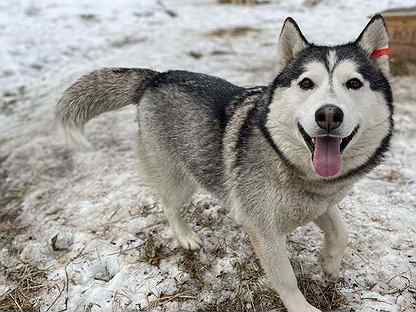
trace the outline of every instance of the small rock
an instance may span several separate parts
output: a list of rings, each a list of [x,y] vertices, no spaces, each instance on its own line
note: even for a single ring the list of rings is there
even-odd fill
[[[69,250],[71,246],[73,243],[73,237],[72,233],[58,233],[53,236],[50,240],[51,244],[51,247],[53,251],[62,251]]]
[[[188,55],[195,59],[201,59],[203,56],[203,54],[199,52],[195,51],[191,51],[187,53],[189,54]]]

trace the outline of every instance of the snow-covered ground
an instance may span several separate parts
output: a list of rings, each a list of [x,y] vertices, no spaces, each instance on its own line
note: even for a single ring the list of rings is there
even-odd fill
[[[283,19],[291,15],[299,22],[307,37],[318,43],[338,43],[353,39],[362,29],[370,15],[390,7],[415,4],[413,0],[375,1],[339,1],[323,0],[315,7],[304,7],[301,0],[282,0],[259,6],[224,6],[213,0],[166,0],[162,4],[152,0],[97,1],[23,0],[1,0],[0,5],[0,64],[0,268],[11,267],[22,261],[47,269],[47,278],[38,295],[41,311],[59,311],[67,307],[67,311],[197,311],[214,311],[231,300],[244,281],[238,267],[255,259],[245,235],[216,203],[206,193],[197,195],[187,215],[204,241],[204,249],[193,256],[178,249],[167,227],[160,209],[136,169],[135,148],[136,129],[134,107],[102,116],[88,124],[87,135],[96,150],[88,152],[75,152],[68,149],[53,127],[54,107],[63,90],[82,73],[104,66],[150,67],[158,70],[183,69],[218,75],[240,85],[264,84],[273,76],[276,42]],[[343,263],[344,282],[340,287],[349,302],[337,311],[416,311],[416,101],[415,78],[395,78],[393,83],[396,94],[397,126],[391,154],[387,161],[359,183],[343,203],[342,210],[350,229],[350,244]],[[301,263],[307,272],[318,275],[320,269],[317,260],[320,241],[320,232],[312,224],[296,231],[290,238],[293,258]],[[0,269],[0,296],[15,286]]]

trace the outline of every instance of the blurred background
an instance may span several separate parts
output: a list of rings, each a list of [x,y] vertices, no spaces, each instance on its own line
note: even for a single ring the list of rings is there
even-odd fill
[[[0,20],[2,47],[0,54],[1,67],[0,74],[1,90],[26,87],[54,75],[80,68],[85,70],[101,65],[128,66],[145,66],[159,69],[178,68],[214,72],[229,72],[217,64],[231,62],[228,66],[238,67],[240,62],[244,62],[241,75],[249,75],[251,71],[271,73],[270,67],[273,61],[276,43],[282,22],[289,15],[297,20],[309,39],[318,43],[340,43],[356,38],[369,16],[388,9],[408,7],[416,4],[411,0],[350,1],[312,0],[257,0],[151,0],[89,1],[85,0],[67,1],[48,0],[34,1],[27,0],[13,1],[3,0],[0,4]],[[235,5],[226,5],[233,2],[249,4]],[[229,79],[237,75],[228,73]]]

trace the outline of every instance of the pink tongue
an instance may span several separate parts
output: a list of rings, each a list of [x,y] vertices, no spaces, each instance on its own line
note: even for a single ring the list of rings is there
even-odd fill
[[[341,138],[338,138],[326,136],[324,137],[315,137],[315,145],[313,161],[313,165],[315,170],[317,174],[323,177],[331,177],[336,175],[340,173],[341,167],[341,154],[340,150]]]

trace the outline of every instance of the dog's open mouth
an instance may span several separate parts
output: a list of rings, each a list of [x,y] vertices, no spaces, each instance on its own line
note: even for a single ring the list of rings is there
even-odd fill
[[[298,123],[298,127],[301,134],[312,154],[312,160],[315,172],[320,176],[325,177],[330,177],[338,175],[341,171],[342,157],[342,153],[351,141],[358,131],[359,126],[355,127],[351,134],[344,138],[326,135],[324,136],[310,137],[306,132],[302,126]]]

